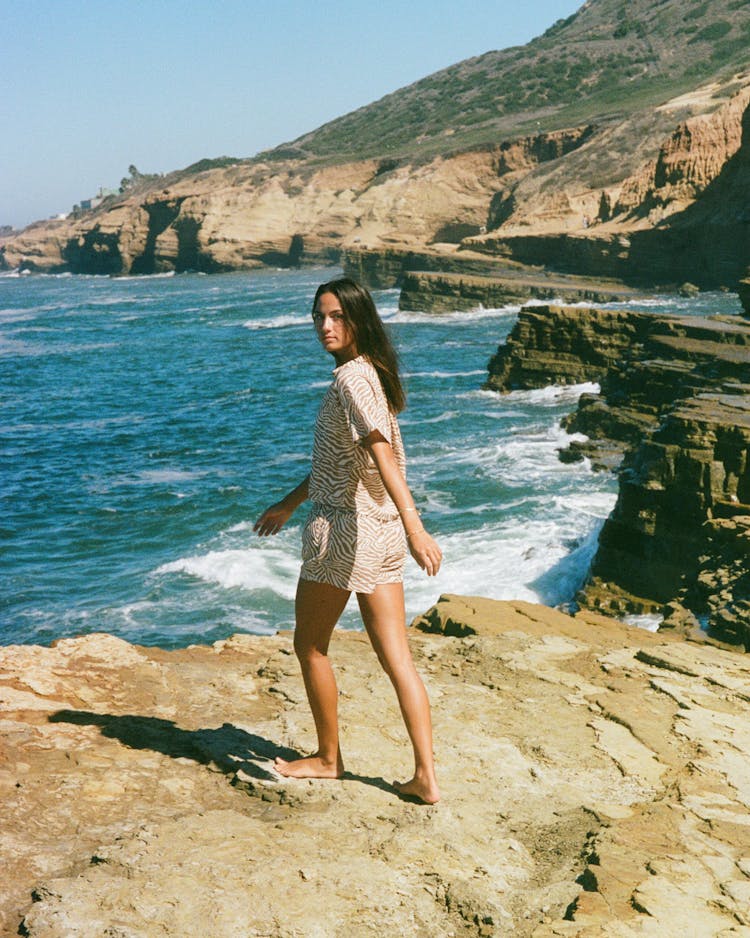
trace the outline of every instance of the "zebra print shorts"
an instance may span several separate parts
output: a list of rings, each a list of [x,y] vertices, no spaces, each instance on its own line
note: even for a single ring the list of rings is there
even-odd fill
[[[401,582],[407,551],[406,540],[400,518],[384,521],[374,517],[340,509],[314,505],[303,528],[302,537],[302,558],[301,579],[324,583],[340,588],[360,593],[372,593],[379,584]]]

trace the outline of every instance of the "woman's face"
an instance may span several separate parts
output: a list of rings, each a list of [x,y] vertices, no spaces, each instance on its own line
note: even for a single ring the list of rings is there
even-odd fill
[[[339,300],[333,293],[323,293],[318,299],[313,315],[313,319],[318,337],[325,350],[334,356],[339,365],[356,357],[358,353],[356,347],[352,330],[349,326]]]

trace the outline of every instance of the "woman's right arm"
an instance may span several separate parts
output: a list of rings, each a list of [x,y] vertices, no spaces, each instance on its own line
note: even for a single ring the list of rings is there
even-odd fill
[[[308,498],[309,484],[309,474],[302,482],[279,501],[267,508],[254,524],[253,530],[262,536],[277,534],[288,520],[299,505]]]

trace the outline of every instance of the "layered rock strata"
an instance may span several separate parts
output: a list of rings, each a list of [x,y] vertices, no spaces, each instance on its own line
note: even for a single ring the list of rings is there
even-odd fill
[[[368,159],[323,166],[298,159],[250,160],[198,173],[176,173],[149,183],[144,190],[107,201],[95,211],[67,221],[37,224],[0,245],[0,266],[40,271],[69,270],[75,273],[144,274],[170,270],[216,272],[267,266],[278,267],[336,262],[344,250],[373,244],[382,250],[427,250],[434,244],[456,246],[465,236],[482,231],[499,178],[556,158],[583,143],[591,128],[583,127],[549,132],[422,161]]]
[[[284,779],[272,772],[272,758],[310,747],[314,735],[289,635],[232,638],[212,645],[168,652],[136,647],[104,634],[64,640],[49,648],[26,646],[0,648],[0,701],[4,733],[0,903],[3,933],[49,938],[95,935],[305,938],[310,935],[449,935],[502,936],[741,935],[750,929],[750,797],[744,753],[750,748],[746,657],[630,628],[590,612],[571,617],[538,605],[444,596],[409,637],[432,699],[437,759],[444,801],[432,808],[401,800],[388,780],[408,771],[410,755],[393,692],[362,633],[335,634],[331,651],[339,678],[342,739],[348,772],[340,782]]]
[[[684,607],[705,619],[716,636],[750,648],[750,542],[747,531],[750,515],[750,325],[741,317],[692,318],[625,311],[547,307],[523,309],[512,334],[490,363],[488,387],[503,390],[599,380],[602,394],[581,396],[577,412],[564,422],[569,430],[585,434],[589,439],[575,442],[560,455],[567,460],[589,457],[597,468],[619,468],[619,498],[601,533],[588,584],[579,598],[583,603],[612,613],[663,611],[671,622],[685,616]]]
[[[489,362],[487,388],[502,391],[529,389],[555,384],[568,384],[602,380],[611,366],[629,354],[636,355],[657,317],[623,310],[605,310],[587,307],[567,307],[555,305],[543,305],[523,308],[510,334]]]
[[[632,145],[623,147],[622,126],[605,128],[595,147],[588,144],[555,165],[535,168],[507,193],[507,207],[486,233],[464,239],[464,247],[529,264],[541,264],[582,275],[607,276],[638,284],[677,284],[687,280],[705,287],[727,286],[733,290],[746,269],[750,255],[750,217],[747,208],[750,185],[750,88],[746,84],[716,108],[683,121],[657,145],[656,152],[615,180],[615,172],[596,194],[592,183],[600,164],[595,153],[604,145],[633,157]],[[680,100],[660,106],[663,113],[678,107]]]
[[[509,276],[514,270],[529,273],[529,268],[513,261],[490,257],[477,252],[463,251],[458,254],[448,246],[431,245],[427,248],[391,247],[383,249],[368,248],[356,245],[347,248],[342,255],[341,261],[344,273],[374,289],[389,289],[401,287],[405,276],[412,272],[431,272],[469,276],[502,277]],[[540,266],[535,272],[541,277],[545,273]]]
[[[747,396],[750,384],[726,394],[706,392],[676,403],[659,425],[627,454],[620,475],[620,490],[615,508],[605,523],[582,600],[589,605],[615,611],[630,608],[652,608],[676,601],[707,619],[712,634],[750,649],[750,459],[750,403]],[[746,349],[746,368],[750,370],[750,348]]]
[[[495,308],[511,304],[520,304],[530,299],[557,299],[567,302],[587,301],[601,303],[633,298],[635,293],[623,286],[602,281],[584,280],[578,278],[540,274],[535,277],[518,271],[509,270],[504,276],[485,277],[446,273],[406,272],[402,275],[399,308],[403,310],[434,312],[445,312],[474,309],[478,307]]]

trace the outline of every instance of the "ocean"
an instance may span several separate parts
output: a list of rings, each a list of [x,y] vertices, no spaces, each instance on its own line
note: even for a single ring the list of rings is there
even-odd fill
[[[119,278],[0,274],[0,546],[1,552],[0,643],[48,643],[58,638],[105,630],[135,643],[173,647],[214,641],[239,631],[261,634],[291,627],[304,505],[276,538],[257,538],[251,526],[263,509],[293,487],[307,473],[315,414],[334,364],[317,342],[310,319],[310,303],[317,284],[340,273],[336,268]],[[409,559],[405,583],[408,617],[422,613],[445,591],[556,604],[572,601],[593,555],[599,530],[616,499],[616,479],[583,463],[564,465],[556,453],[570,438],[558,425],[589,385],[498,394],[483,390],[488,360],[513,326],[518,307],[436,315],[398,312],[398,290],[373,293],[400,354],[409,406],[401,416],[410,484],[425,523],[444,549],[443,570],[430,579]],[[631,306],[686,313],[737,312],[737,298],[730,294],[704,294],[691,300],[667,296]],[[342,619],[343,627],[360,627],[353,598]]]

